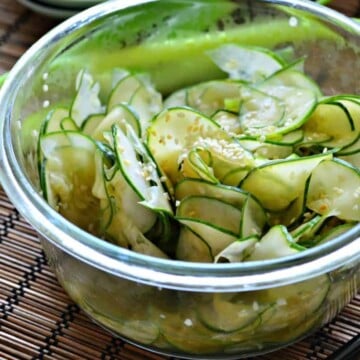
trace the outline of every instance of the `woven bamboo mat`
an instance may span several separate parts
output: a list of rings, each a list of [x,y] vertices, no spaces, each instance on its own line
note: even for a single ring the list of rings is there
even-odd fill
[[[113,337],[93,323],[65,294],[47,264],[39,242],[33,230],[19,214],[0,187],[0,360],[34,359],[74,360],[86,359],[167,360],[174,359],[149,353]],[[327,359],[332,353],[360,334],[360,293],[351,302],[336,319],[312,336],[286,349],[264,356],[257,357],[256,360],[306,360]],[[28,10],[13,0],[0,0],[0,74],[10,69],[22,53],[43,34],[55,25],[56,21],[36,14]],[[360,0],[341,0],[336,3],[337,8],[352,16],[360,11]]]

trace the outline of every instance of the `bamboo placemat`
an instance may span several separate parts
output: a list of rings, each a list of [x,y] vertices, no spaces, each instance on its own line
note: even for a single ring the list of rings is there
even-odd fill
[[[0,360],[11,360],[27,359],[80,360],[84,359],[159,360],[174,360],[174,358],[156,355],[137,348],[113,337],[95,324],[71,301],[61,288],[47,263],[35,233],[17,211],[0,187]],[[256,357],[256,360],[308,360],[325,359],[360,333],[360,294],[359,293],[334,320],[312,336],[290,347],[268,355]],[[13,0],[0,0],[0,74],[10,69],[22,53],[43,34],[55,25],[57,21],[38,15],[28,10]],[[360,10],[359,0],[340,1],[336,2],[337,10],[343,10],[349,15],[353,15]]]

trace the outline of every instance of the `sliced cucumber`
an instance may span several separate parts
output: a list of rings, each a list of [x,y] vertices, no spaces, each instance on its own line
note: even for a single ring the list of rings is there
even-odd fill
[[[227,333],[242,330],[246,331],[246,327],[250,327],[249,331],[251,331],[251,326],[253,325],[258,326],[260,322],[260,314],[266,309],[267,305],[259,305],[254,298],[251,298],[251,295],[246,293],[220,293],[218,294],[214,294],[212,301],[199,307],[199,318],[210,329]],[[249,302],[249,296],[251,299]]]
[[[140,204],[156,211],[162,211],[172,213],[171,206],[169,202],[169,195],[165,191],[162,185],[156,170],[156,166],[152,161],[149,155],[147,155],[146,150],[133,132],[132,128],[128,125],[126,128],[127,134],[125,134],[118,126],[114,125],[112,129],[113,144],[117,159],[119,168],[124,178],[141,200]],[[151,182],[155,183],[152,186]],[[142,159],[140,162],[140,155]]]
[[[97,140],[104,141],[104,133],[111,131],[112,125],[117,124],[124,132],[126,129],[126,124],[129,124],[131,126],[138,137],[141,137],[141,128],[139,120],[137,116],[134,111],[130,107],[125,104],[120,104],[113,107],[110,112],[106,114],[92,130],[90,135]],[[89,125],[86,127],[89,128]],[[86,129],[82,130],[85,131]]]
[[[244,133],[247,134],[261,134],[262,129],[266,129],[265,134],[270,129],[278,127],[284,123],[285,109],[284,103],[277,98],[266,93],[247,87],[242,86],[241,94],[240,123]]]
[[[277,71],[282,68],[283,64],[282,60],[275,53],[263,48],[243,47],[233,44],[225,44],[214,50],[208,51],[209,56],[220,69],[229,74],[230,79],[242,80],[250,82],[257,82],[266,78]]]
[[[202,238],[198,236],[187,227],[183,226],[180,231],[177,245],[176,254],[176,258],[179,260],[197,262],[213,262],[214,257],[213,257],[211,249],[207,243]]]
[[[346,147],[354,143],[359,138],[360,132],[360,104],[347,100],[342,100],[336,97],[334,99],[330,98],[326,99],[319,104],[304,126],[305,136],[311,139],[321,138],[326,139],[320,142],[323,147]]]
[[[221,109],[213,113],[211,117],[215,122],[219,124],[220,127],[230,135],[234,135],[238,134],[242,132],[241,125],[239,119],[239,117],[237,113],[232,111]]]
[[[184,178],[202,179],[209,182],[217,184],[219,181],[214,174],[213,168],[211,167],[212,163],[212,157],[211,153],[207,150],[202,150],[195,148],[189,152],[181,164],[180,168],[180,172]]]
[[[313,319],[317,311],[325,301],[330,288],[330,281],[327,275],[323,275],[318,277],[294,284],[266,290],[262,291],[263,300],[274,305],[271,315],[263,318],[259,332],[272,334],[276,337],[280,336],[276,331],[283,329],[292,332],[296,326],[302,326],[302,324],[306,324],[308,319]]]
[[[221,181],[229,173],[240,168],[247,171],[251,170],[255,166],[255,162],[253,154],[245,149],[236,139],[227,137],[220,130],[218,136],[208,137],[201,137],[194,142],[193,146],[199,149],[203,149],[205,153],[211,153],[211,167],[213,170],[215,177]]]
[[[276,225],[271,228],[260,240],[255,246],[253,251],[250,256],[245,259],[247,261],[256,261],[270,259],[275,259],[280,257],[289,256],[297,253],[301,251],[307,249],[295,243],[291,235],[288,231],[286,227],[282,225]]]
[[[57,132],[63,130],[77,130],[75,123],[75,128],[71,129],[65,129],[62,125],[63,120],[69,117],[69,112],[68,108],[64,107],[59,107],[50,111],[46,117],[44,122],[42,124],[40,131],[40,135],[41,135],[52,132]]]
[[[303,70],[296,69],[300,66],[300,68],[303,67],[303,59],[302,59],[282,69],[275,73],[267,79],[259,86],[263,88],[264,84],[267,89],[269,86],[273,87],[282,86],[299,88],[308,89],[315,93],[316,97],[319,98],[323,95],[319,87],[310,77],[305,74]]]
[[[98,200],[92,193],[92,188],[95,178],[95,166],[94,159],[96,148],[95,143],[88,137],[77,132],[71,132],[53,132],[42,136],[39,143],[40,149],[43,156],[43,160],[41,168],[40,183],[43,194],[48,203],[66,218],[85,230],[92,232],[96,232],[98,227],[100,204]],[[89,213],[92,213],[92,219],[89,223]]]
[[[340,235],[346,232],[355,226],[355,223],[346,223],[337,226],[333,228],[329,231],[327,232],[318,239],[317,245],[319,245],[329,241],[336,238]]]
[[[243,238],[253,235],[261,235],[266,224],[268,219],[267,215],[264,210],[261,206],[258,201],[257,201],[249,194],[242,209],[241,218],[241,225],[240,236]]]
[[[338,158],[347,162],[353,166],[357,168],[360,168],[360,151],[357,152],[352,154],[346,154],[338,156]]]
[[[71,118],[75,121],[76,125],[80,128],[85,120],[91,115],[100,113],[104,112],[104,109],[99,98],[100,87],[99,83],[94,82],[93,78],[90,74],[83,70],[79,74],[76,80],[76,89],[77,93],[71,106],[70,113]]]
[[[264,142],[253,139],[239,138],[239,142],[241,146],[242,146],[246,149],[254,154],[254,156],[259,157],[270,160],[287,158],[289,156],[293,153],[293,147],[289,145],[279,145],[270,143],[266,141]]]
[[[252,170],[245,179],[241,182],[241,188],[253,194],[260,202],[264,208],[273,211],[278,211],[285,210],[303,191],[307,179],[315,167],[322,161],[332,158],[332,154],[328,153],[295,159],[287,160],[280,160],[261,166]]]
[[[91,115],[86,119],[85,120],[82,125],[81,130],[85,135],[91,136],[91,135],[93,132],[99,125],[103,120],[105,116],[105,114],[101,114],[95,114]]]
[[[201,221],[193,219],[186,218],[182,218],[177,216],[176,219],[182,224],[187,227],[205,242],[208,246],[211,252],[211,257],[213,258],[221,251],[239,238],[230,232],[222,229],[217,228],[211,225]]]
[[[259,129],[255,128],[251,128],[251,132],[249,129],[249,135],[258,135],[268,137],[270,138],[279,134],[285,134],[298,129],[303,125],[314,110],[317,103],[316,95],[314,91],[306,88],[300,88],[289,86],[280,85],[276,86],[273,85],[271,79],[258,86],[260,90],[284,103],[285,109],[285,113],[282,119],[282,122],[277,124],[277,126],[270,125]]]
[[[189,196],[183,199],[177,209],[176,215],[178,219],[184,220],[189,219],[197,221],[216,228],[222,231],[238,236],[240,232],[241,215],[241,211],[234,206],[217,199],[209,197],[192,195],[194,196]]]
[[[248,194],[240,189],[220,184],[213,184],[202,180],[196,179],[185,179],[176,184],[175,190],[175,198],[180,201],[188,196],[195,195],[205,196],[214,198],[228,203],[240,209],[241,209],[247,200]]]
[[[134,110],[140,121],[142,131],[146,130],[153,116],[161,110],[162,106],[162,99],[161,94],[156,91],[147,76],[143,74],[128,74],[127,76],[122,77],[111,93],[108,103],[107,108],[109,112],[115,107],[123,103],[130,105]]]
[[[254,247],[259,240],[259,237],[256,235],[251,235],[251,236],[241,239],[231,244],[222,251],[216,256],[214,261],[217,263],[228,262],[232,263],[233,262],[241,262],[251,255],[254,249]]]
[[[163,172],[175,183],[177,178],[179,160],[179,156],[196,141],[199,137],[214,136],[221,131],[220,126],[210,119],[200,113],[187,108],[178,107],[165,110],[159,113],[153,121],[148,130],[148,136],[147,143],[152,154]]]
[[[129,73],[127,73],[126,76],[121,76],[118,82],[114,87],[109,97],[107,108],[108,113],[116,106],[122,103],[129,104],[132,97],[135,93],[140,87],[144,86],[140,75],[137,76]]]
[[[318,164],[311,174],[306,203],[307,207],[316,212],[322,215],[332,214],[343,220],[350,221],[360,221],[360,170],[343,161],[336,159],[324,161]]]
[[[187,102],[187,88],[185,88],[174,92],[169,95],[164,101],[163,106],[165,109],[175,107],[183,107],[188,105]]]
[[[208,116],[210,116],[219,109],[225,109],[227,108],[226,104],[230,101],[235,101],[237,105],[235,110],[239,112],[240,102],[240,94],[241,84],[224,80],[219,80],[217,81],[212,81],[208,82],[188,88],[186,94],[186,104],[191,107],[203,113]]]

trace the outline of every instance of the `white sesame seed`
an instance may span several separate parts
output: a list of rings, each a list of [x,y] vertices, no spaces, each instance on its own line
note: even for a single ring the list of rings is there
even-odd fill
[[[287,300],[284,298],[278,298],[277,301],[277,305],[282,306],[287,305]]]
[[[296,17],[292,16],[289,18],[289,25],[292,27],[297,27],[298,25],[298,19]]]
[[[189,319],[185,319],[184,321],[184,325],[189,327],[193,326],[193,321],[192,320],[188,318]]]

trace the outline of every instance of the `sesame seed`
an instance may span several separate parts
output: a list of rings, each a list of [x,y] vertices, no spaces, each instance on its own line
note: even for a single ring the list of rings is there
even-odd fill
[[[184,325],[189,327],[193,326],[193,321],[192,320],[188,318],[189,319],[185,319],[184,324]]]
[[[277,305],[282,306],[287,305],[287,300],[284,298],[280,298],[278,299],[277,300]]]

